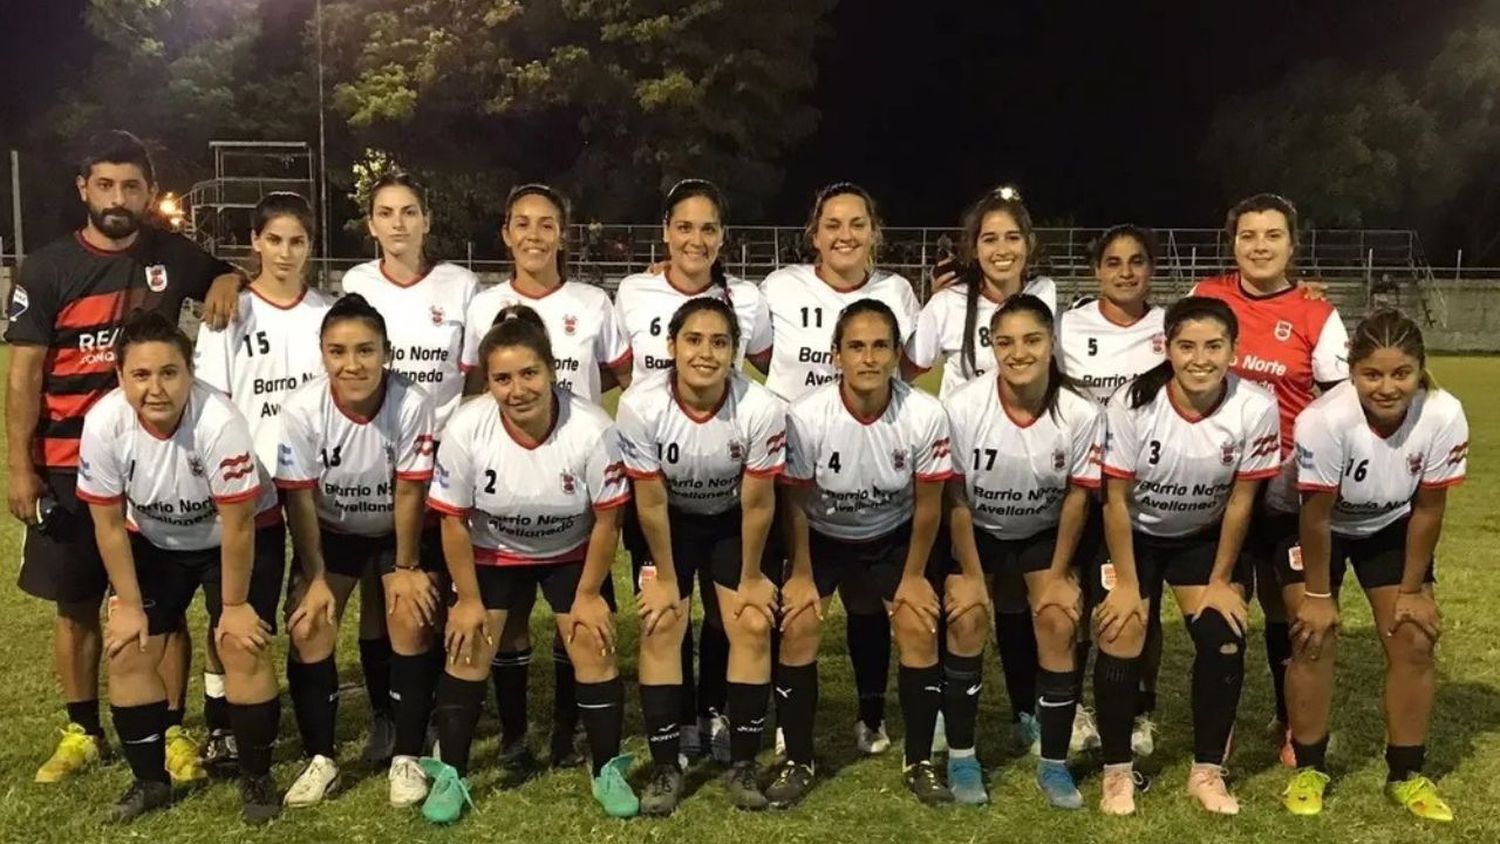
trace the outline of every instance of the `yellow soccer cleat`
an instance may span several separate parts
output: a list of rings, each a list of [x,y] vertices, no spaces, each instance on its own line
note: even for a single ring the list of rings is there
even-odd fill
[[[59,782],[98,763],[101,754],[98,738],[88,734],[80,724],[70,723],[61,731],[62,737],[51,757],[39,767],[35,775],[35,783],[54,783]]]
[[[1329,775],[1310,767],[1298,769],[1283,793],[1283,804],[1291,814],[1301,816],[1312,816],[1320,814],[1323,808],[1323,800],[1326,788],[1330,780]]]
[[[179,726],[168,727],[165,740],[165,767],[174,785],[181,785],[204,779],[208,776],[201,762],[199,746],[196,741],[186,730]]]
[[[1435,784],[1425,776],[1417,775],[1403,781],[1386,783],[1386,795],[1394,802],[1404,807],[1413,814],[1422,819],[1443,822],[1451,822],[1454,818],[1452,810],[1438,795]]]

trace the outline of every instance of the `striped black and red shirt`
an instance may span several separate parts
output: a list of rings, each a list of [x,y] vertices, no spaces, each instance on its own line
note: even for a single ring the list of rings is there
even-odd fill
[[[184,298],[203,300],[214,278],[236,270],[181,235],[144,227],[130,247],[117,251],[105,251],[85,242],[80,231],[57,240],[28,256],[21,266],[6,309],[10,320],[6,338],[9,343],[45,346],[42,402],[32,450],[36,466],[72,471],[78,464],[78,443],[86,411],[117,384],[113,342],[125,317],[137,310],[152,309],[177,322]]]

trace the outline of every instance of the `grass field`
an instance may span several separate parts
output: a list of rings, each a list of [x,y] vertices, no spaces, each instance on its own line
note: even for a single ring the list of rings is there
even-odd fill
[[[1097,765],[1078,759],[1087,809],[1073,814],[1048,810],[1034,784],[1032,763],[1008,748],[1008,713],[997,665],[990,658],[980,725],[980,755],[988,774],[993,802],[988,808],[923,809],[900,786],[899,742],[884,758],[857,759],[852,739],[855,699],[837,611],[825,636],[819,728],[820,784],[801,807],[788,813],[742,814],[729,808],[713,768],[700,765],[689,776],[689,793],[675,817],[662,821],[611,821],[598,812],[580,772],[549,775],[506,788],[490,766],[497,750],[493,714],[485,716],[474,756],[476,810],[453,830],[430,828],[417,813],[389,809],[383,774],[355,763],[369,717],[360,687],[352,619],[346,623],[338,661],[346,683],[339,733],[349,791],[321,808],[287,814],[263,832],[241,826],[236,788],[219,783],[195,792],[174,807],[121,830],[103,825],[99,818],[129,783],[129,770],[121,763],[63,785],[35,786],[31,773],[50,751],[64,718],[51,666],[50,609],[11,587],[0,593],[0,804],[0,841],[468,841],[754,841],[758,842],[1011,841],[1346,842],[1500,841],[1500,616],[1494,604],[1500,523],[1500,394],[1494,391],[1495,362],[1479,358],[1442,358],[1432,365],[1439,380],[1465,402],[1473,430],[1469,483],[1453,493],[1440,554],[1440,594],[1446,629],[1439,653],[1440,686],[1427,764],[1459,817],[1450,827],[1426,826],[1383,801],[1380,646],[1358,589],[1347,590],[1333,751],[1335,794],[1319,819],[1296,819],[1281,810],[1278,797],[1287,778],[1262,730],[1272,711],[1258,628],[1253,638],[1232,771],[1244,810],[1236,819],[1213,818],[1190,806],[1180,792],[1191,760],[1187,673],[1191,647],[1180,622],[1169,609],[1157,753],[1142,766],[1157,777],[1134,818],[1108,821],[1093,810],[1098,798]],[[552,672],[545,662],[548,624],[539,612],[535,624],[539,637],[532,685],[533,747],[544,749]],[[298,771],[298,746],[287,700],[275,774],[284,789]],[[14,585],[22,531],[8,518],[0,532],[4,580]],[[627,693],[628,748],[643,757],[638,698],[632,685]],[[635,676],[634,624],[622,624],[621,666],[628,683]],[[189,700],[189,726],[199,724],[200,684],[195,676]],[[893,682],[888,719],[895,737],[900,725]],[[203,630],[203,612],[195,610],[194,630]]]

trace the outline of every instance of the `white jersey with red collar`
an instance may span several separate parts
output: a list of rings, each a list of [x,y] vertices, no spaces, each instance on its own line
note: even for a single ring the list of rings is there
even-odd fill
[[[240,292],[237,322],[218,332],[203,326],[197,336],[193,367],[199,379],[226,393],[247,421],[254,437],[257,457],[265,467],[275,466],[280,430],[277,417],[282,402],[293,390],[323,372],[320,343],[321,324],[334,299],[321,291],[307,288],[296,302],[286,306],[275,305],[250,287]]]
[[[1226,376],[1224,395],[1207,415],[1194,419],[1178,406],[1167,383],[1149,403],[1132,409],[1129,386],[1121,389],[1108,406],[1103,475],[1132,481],[1129,506],[1133,528],[1145,534],[1167,538],[1188,536],[1206,530],[1221,519],[1236,480],[1264,480],[1275,476],[1281,463],[1276,402],[1270,393],[1231,374]]]
[[[1059,524],[1063,500],[1070,484],[1096,490],[1100,484],[1100,464],[1105,428],[1104,410],[1096,402],[1068,388],[1059,389],[1055,412],[1046,412],[1024,424],[1017,421],[1000,396],[999,379],[994,375],[965,383],[945,403],[951,428],[954,472],[962,475],[975,526],[1002,540],[1023,539]]]
[[[773,271],[760,285],[771,313],[774,349],[765,386],[785,401],[794,401],[814,388],[838,380],[832,350],[835,325],[843,308],[862,299],[875,299],[889,306],[897,318],[901,345],[910,337],[920,307],[909,281],[901,276],[877,269],[860,286],[844,291],[837,290],[822,279],[813,265],[793,265]]]
[[[827,536],[848,541],[865,541],[885,536],[910,521],[914,514],[914,482],[942,482],[953,476],[948,416],[935,398],[893,378],[890,400],[883,413],[873,418],[860,418],[847,406],[839,381],[820,386],[790,405],[787,422],[787,462],[783,477],[786,483],[812,486],[807,515],[809,527]]]
[[[325,374],[288,395],[282,406],[282,434],[275,470],[276,485],[286,489],[314,489],[319,522],[330,531],[375,537],[394,532],[395,480],[426,482],[431,479],[434,453],[434,422],[431,401],[427,394],[399,373],[385,375],[385,394],[373,417],[364,418],[341,406]]]
[[[1346,380],[1312,402],[1296,420],[1296,446],[1299,468],[1298,489],[1304,493],[1336,492],[1337,499],[1331,515],[1331,531],[1347,537],[1368,537],[1409,514],[1417,488],[1442,488],[1460,484],[1466,476],[1469,430],[1461,403],[1449,392],[1427,388],[1417,391],[1400,427],[1384,437],[1369,426],[1354,385]]]
[[[127,526],[159,548],[170,550],[207,550],[221,545],[221,528],[217,505],[255,501],[258,525],[276,524],[280,517],[275,486],[256,458],[248,425],[226,396],[202,382],[194,381],[180,423],[170,436],[163,438],[146,428],[119,388],[106,395],[86,414],[80,449],[77,497],[91,504],[110,505],[125,503]]]
[[[742,477],[747,474],[764,477],[780,474],[785,464],[785,406],[768,390],[737,372],[732,374],[720,403],[714,411],[701,417],[682,405],[675,388],[675,371],[654,373],[633,384],[621,397],[615,420],[627,473],[636,478],[661,477],[668,488],[669,506],[690,513],[710,515],[728,511],[739,504]]]
[[[541,297],[529,296],[516,289],[511,279],[482,291],[474,298],[465,315],[467,331],[463,353],[463,365],[466,370],[479,367],[479,346],[499,312],[506,306],[525,305],[536,311],[547,329],[554,357],[557,383],[596,404],[603,394],[600,368],[616,368],[631,359],[631,348],[615,307],[603,290],[589,283],[566,281]]]
[[[915,328],[906,344],[905,354],[909,362],[922,373],[941,363],[945,366],[938,398],[945,400],[958,388],[969,381],[982,377],[995,369],[995,358],[990,337],[990,322],[1000,303],[989,296],[986,286],[977,300],[974,327],[974,366],[970,367],[962,355],[969,285],[965,283],[948,286],[933,294],[918,316]],[[1043,275],[1028,281],[1021,292],[1039,297],[1055,315],[1057,309],[1055,281]]]
[[[352,268],[342,279],[343,292],[361,294],[383,317],[393,350],[391,368],[423,388],[432,398],[437,429],[440,435],[462,396],[463,382],[460,360],[465,341],[465,311],[477,291],[478,279],[471,271],[451,263],[436,263],[422,276],[406,284],[396,282],[384,273],[381,262],[377,259]]]
[[[1099,300],[1092,300],[1063,312],[1058,318],[1056,356],[1061,369],[1098,402],[1107,403],[1116,390],[1166,359],[1166,344],[1163,308],[1150,306],[1140,319],[1128,324],[1116,323],[1104,313]]]
[[[629,481],[610,419],[602,409],[565,389],[553,390],[556,416],[551,430],[539,444],[522,443],[491,398],[481,397],[460,406],[442,437],[429,494],[429,507],[444,514],[467,518],[477,565],[523,565],[583,561],[597,511],[625,505],[631,497]]]
[[[691,293],[677,287],[668,270],[662,273],[642,273],[628,276],[619,283],[614,302],[628,337],[633,356],[633,380],[642,379],[650,373],[668,369],[672,362],[667,355],[668,327],[673,316],[681,306],[692,299],[709,296],[727,300],[738,318],[741,338],[735,360],[738,367],[746,355],[759,355],[772,346],[772,332],[769,309],[759,287],[752,283],[731,277],[727,279],[727,297],[724,289],[713,284],[701,292]]]

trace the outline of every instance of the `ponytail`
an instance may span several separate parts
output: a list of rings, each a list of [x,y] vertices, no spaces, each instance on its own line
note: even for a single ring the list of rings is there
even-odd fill
[[[1151,369],[1140,375],[1130,384],[1130,407],[1135,410],[1152,402],[1171,379],[1174,373],[1170,360],[1164,360]]]
[[[960,279],[966,284],[965,295],[965,315],[959,363],[964,380],[972,378],[978,370],[976,355],[975,333],[978,320],[978,307],[984,279],[975,265],[965,264],[960,268]]]

